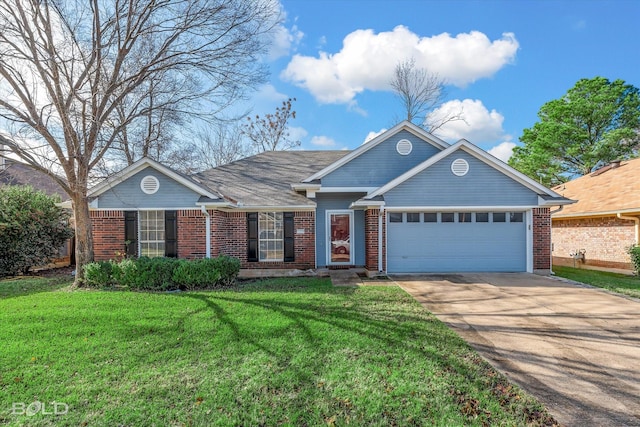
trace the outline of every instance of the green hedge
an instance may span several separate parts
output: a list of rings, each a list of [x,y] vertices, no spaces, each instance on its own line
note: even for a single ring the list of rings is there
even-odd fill
[[[240,260],[227,256],[221,256],[216,258],[192,260],[183,260],[171,258],[151,258],[143,257],[135,259],[126,259],[119,261],[103,261],[90,263],[84,267],[85,277],[84,282],[87,286],[96,287],[110,287],[115,286],[131,290],[167,291],[179,289],[183,290],[216,289],[228,287],[234,284],[240,269]]]

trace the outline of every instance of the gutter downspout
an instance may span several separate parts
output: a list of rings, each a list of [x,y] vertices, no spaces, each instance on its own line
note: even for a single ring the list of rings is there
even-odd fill
[[[206,253],[205,257],[207,258],[211,258],[211,216],[206,209],[204,205],[201,205],[201,210],[204,215],[205,215],[206,227]]]
[[[635,244],[638,245],[640,244],[640,218],[636,217],[628,216],[626,216],[621,213],[617,213],[617,217],[620,219],[629,220],[631,220],[635,222]]]
[[[552,275],[556,274],[553,271],[553,244],[551,241],[552,249],[550,252],[550,274]],[[560,205],[557,209],[551,210],[550,211],[550,221],[552,221],[551,216],[553,214],[562,211],[564,207],[564,205]],[[550,228],[550,232],[552,233],[552,225]]]
[[[383,248],[383,244],[382,240],[383,234],[383,223],[384,209],[385,208],[381,207],[379,212],[378,223],[378,271],[380,274],[383,270],[382,256]]]

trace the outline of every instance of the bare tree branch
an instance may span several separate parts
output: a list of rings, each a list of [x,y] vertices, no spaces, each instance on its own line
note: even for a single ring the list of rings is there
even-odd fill
[[[214,114],[244,96],[247,91],[263,81],[266,72],[259,59],[266,49],[270,32],[279,21],[279,6],[274,0],[112,0],[3,0],[0,4],[0,117],[7,121],[11,134],[9,148],[22,160],[58,179],[53,168],[61,167],[66,179],[63,186],[73,200],[76,225],[78,279],[82,278],[82,265],[94,259],[87,196],[91,170],[104,160],[111,147],[118,147],[123,154],[142,141],[142,146],[128,153],[127,161],[143,154],[160,153],[173,129],[181,123],[181,117],[207,112]],[[33,148],[46,143],[45,151]]]

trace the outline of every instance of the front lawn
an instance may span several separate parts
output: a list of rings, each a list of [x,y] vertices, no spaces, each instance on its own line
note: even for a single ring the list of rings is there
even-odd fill
[[[381,425],[551,425],[555,423],[538,403],[508,382],[481,359],[462,340],[398,287],[334,288],[328,279],[280,279],[241,284],[231,291],[162,294],[79,290],[70,291],[57,281],[49,289],[37,280],[21,279],[0,281],[0,424],[17,425],[127,426],[146,425]],[[68,406],[68,413],[55,416],[53,402],[58,402],[58,413]]]
[[[562,277],[579,282],[606,289],[618,293],[638,298],[640,298],[640,277],[615,273],[586,269],[582,269],[560,266],[554,266],[553,270],[556,275]]]

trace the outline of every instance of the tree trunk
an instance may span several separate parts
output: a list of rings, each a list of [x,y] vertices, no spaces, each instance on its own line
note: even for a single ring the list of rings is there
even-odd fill
[[[94,260],[93,239],[92,229],[89,210],[87,194],[73,194],[73,207],[75,222],[75,247],[76,269],[76,274],[74,286],[82,286],[84,277],[84,266]]]

